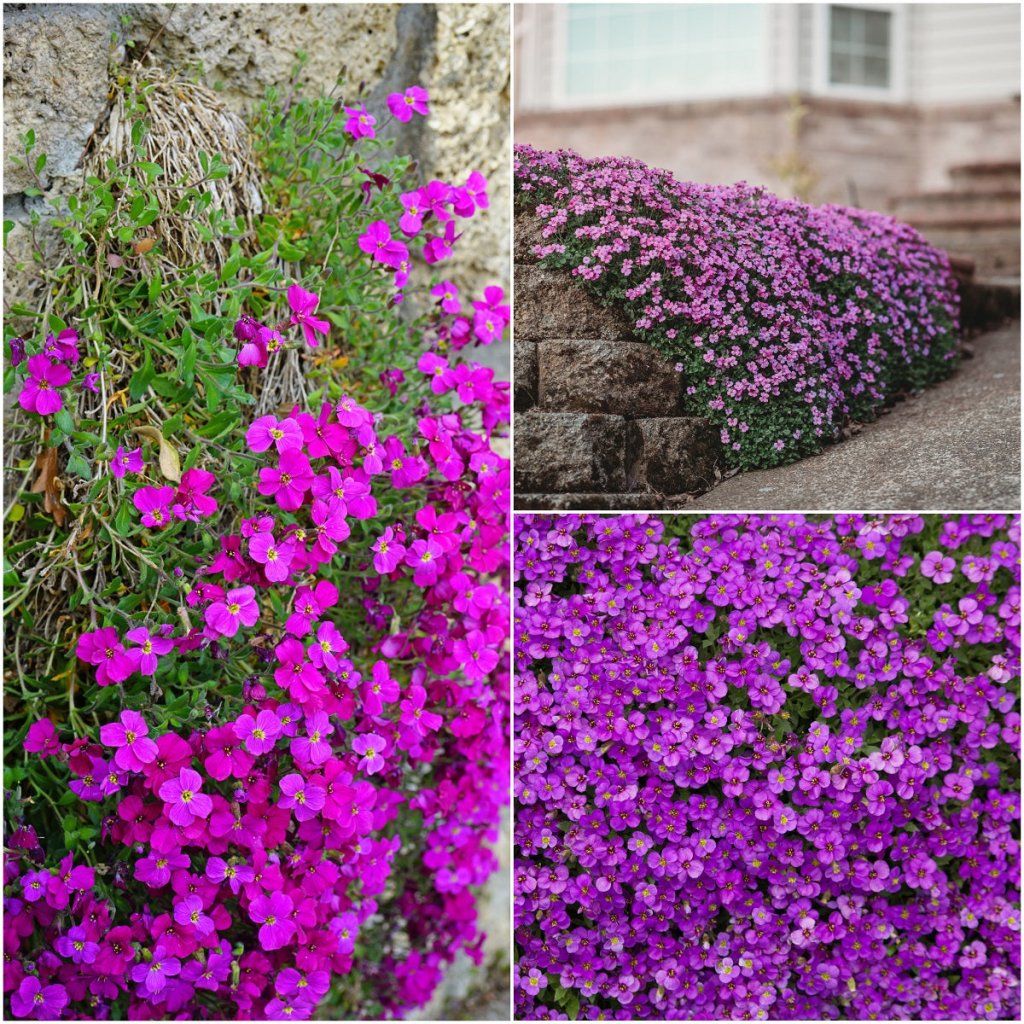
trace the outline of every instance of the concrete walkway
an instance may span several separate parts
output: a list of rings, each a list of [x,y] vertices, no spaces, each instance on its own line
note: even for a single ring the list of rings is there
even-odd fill
[[[1019,321],[972,340],[973,358],[964,360],[954,377],[898,405],[855,436],[810,458],[776,469],[743,473],[726,481],[687,507],[712,510],[764,510],[857,511],[903,510],[1000,511],[1020,508],[1020,357],[1021,335]]]

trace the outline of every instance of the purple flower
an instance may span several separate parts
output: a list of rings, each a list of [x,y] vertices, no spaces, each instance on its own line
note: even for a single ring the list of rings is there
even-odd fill
[[[60,1018],[69,1001],[67,992],[64,986],[60,984],[43,985],[35,975],[27,975],[22,980],[16,991],[11,994],[11,1009],[15,1016],[20,1018],[33,1017],[38,1019],[53,1020]]]
[[[58,938],[55,947],[59,954],[77,964],[82,963],[89,964],[95,961],[99,952],[99,945],[95,942],[90,940],[84,927],[77,925],[70,928],[66,934]]]
[[[100,728],[100,740],[105,746],[117,748],[114,758],[115,763],[124,770],[134,772],[141,772],[145,766],[153,761],[157,753],[157,743],[148,737],[148,725],[138,712],[127,710],[122,712],[120,722],[106,724]]]
[[[18,396],[19,405],[24,409],[44,416],[51,415],[63,408],[63,401],[58,389],[71,382],[72,371],[61,363],[52,362],[46,354],[38,354],[27,358],[28,375]]]
[[[281,731],[281,722],[272,711],[259,711],[256,716],[247,713],[242,715],[234,724],[234,730],[248,752],[254,755],[264,754],[272,750]]]
[[[137,447],[129,452],[123,446],[119,446],[110,464],[111,473],[117,478],[124,478],[127,473],[139,474],[146,468],[143,460],[141,447]]]
[[[269,894],[260,894],[249,904],[249,915],[251,920],[260,925],[259,938],[262,948],[269,951],[281,948],[288,942],[295,931],[295,925],[290,916],[293,910],[293,903],[290,897],[280,891]]]
[[[139,963],[132,967],[130,974],[131,978],[150,995],[157,995],[163,992],[168,983],[169,979],[179,974],[181,970],[181,964],[179,959],[170,955],[164,946],[158,945],[152,954],[151,959]]]
[[[159,787],[159,796],[165,803],[169,818],[175,824],[184,827],[190,825],[198,818],[208,818],[212,810],[212,799],[201,791],[202,779],[198,772],[188,768],[181,768],[177,778],[167,780]]]

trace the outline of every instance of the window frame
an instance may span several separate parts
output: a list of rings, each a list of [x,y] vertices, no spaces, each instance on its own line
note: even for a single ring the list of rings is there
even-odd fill
[[[762,28],[760,43],[762,54],[760,80],[756,87],[727,93],[717,90],[701,93],[683,89],[677,93],[658,96],[626,96],[613,92],[583,96],[569,94],[567,81],[569,70],[569,10],[574,4],[562,3],[556,6],[552,35],[549,44],[554,67],[551,83],[551,93],[545,108],[552,110],[571,110],[606,109],[610,107],[644,107],[719,100],[752,99],[772,95],[775,90],[771,48],[772,28],[771,19],[776,13],[772,4],[749,3],[745,5],[761,8]],[[628,2],[619,1],[613,4],[597,3],[594,6],[631,6]],[[717,6],[712,0],[698,0],[709,7]],[[648,5],[656,7],[661,5],[654,3]]]
[[[865,2],[839,0],[834,3],[814,4],[814,32],[813,77],[814,93],[822,96],[883,102],[905,102],[908,94],[906,47],[907,17],[906,4]],[[889,14],[890,79],[887,87],[831,83],[830,78],[831,48],[831,12],[833,7],[843,7],[856,10],[879,11]]]

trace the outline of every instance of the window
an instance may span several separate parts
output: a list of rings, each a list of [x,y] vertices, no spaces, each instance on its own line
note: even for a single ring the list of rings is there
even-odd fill
[[[890,11],[832,5],[829,9],[828,65],[829,84],[886,90],[892,85],[892,16]]]
[[[766,71],[766,8],[758,4],[630,4],[565,4],[564,44],[565,60],[562,102],[569,104],[659,102],[676,99],[756,95],[764,91]]]

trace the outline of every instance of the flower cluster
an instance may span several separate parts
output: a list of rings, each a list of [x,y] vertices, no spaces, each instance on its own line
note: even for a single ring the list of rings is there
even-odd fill
[[[1019,799],[1020,521],[1011,516],[723,516],[692,522],[689,543],[665,535],[679,524],[644,516],[534,516],[517,518],[515,545],[515,713],[517,1016],[530,1019],[1020,1019]]]
[[[952,372],[958,353],[956,286],[945,254],[929,246],[913,228],[878,213],[835,206],[816,207],[778,197],[743,183],[724,187],[683,182],[628,158],[586,160],[569,151],[543,152],[522,146],[516,148],[515,199],[541,219],[545,241],[534,250],[548,265],[567,268],[603,300],[623,305],[639,336],[656,344],[686,376],[689,408],[719,425],[726,458],[736,467],[763,467],[794,461],[837,439],[849,420],[866,421],[905,394],[931,384]]]
[[[64,408],[64,400],[60,390],[71,383],[74,373],[73,369],[80,361],[78,333],[72,328],[64,328],[57,334],[48,334],[40,352],[26,357],[25,341],[20,338],[10,339],[11,364],[14,368],[25,362],[27,372],[18,396],[18,403],[24,410],[43,416],[51,416]],[[95,391],[97,375],[87,373],[81,382],[83,387]]]
[[[359,247],[376,263],[393,271],[396,301],[401,301],[402,291],[409,278],[412,256],[409,243],[419,241],[418,253],[427,264],[437,264],[449,258],[460,235],[456,227],[456,218],[469,219],[478,211],[489,208],[486,179],[479,172],[473,171],[463,186],[454,186],[436,179],[421,188],[401,194],[402,214],[394,227],[384,220],[372,221],[358,240]],[[437,225],[435,234],[425,230],[432,224]]]
[[[493,872],[496,816],[506,794],[508,609],[501,581],[507,564],[508,463],[456,413],[422,415],[416,439],[379,435],[379,417],[349,398],[314,415],[296,409],[284,419],[258,418],[247,431],[248,448],[261,457],[256,484],[266,507],[220,541],[218,553],[182,579],[185,628],[139,620],[123,631],[109,624],[83,634],[77,649],[102,686],[140,676],[160,678],[205,654],[219,664],[258,651],[259,668],[245,681],[242,704],[227,717],[193,732],[153,731],[146,709],[126,709],[100,728],[98,739],[60,737],[49,718],[30,727],[24,749],[68,764],[72,792],[101,809],[103,839],[110,843],[108,886],[69,854],[56,871],[37,865],[43,851],[30,827],[6,866],[7,987],[16,1016],[109,1015],[116,1002],[127,1017],[219,1017],[229,1002],[242,1017],[308,1018],[334,975],[349,973],[360,954],[362,936],[384,928],[381,903],[397,858],[419,849],[421,880],[405,879],[398,902],[410,939],[407,950],[384,952],[372,972],[387,1012],[424,1002],[456,949],[477,950],[473,889]],[[347,602],[329,577],[342,560],[362,611],[350,634],[363,638],[357,652],[336,623]],[[412,496],[409,516],[386,522],[365,549],[346,544],[355,525],[380,520],[380,502],[401,502]],[[507,392],[492,385],[475,394],[491,424],[507,421]],[[406,578],[418,596],[399,609],[379,596]],[[131,894],[130,910],[117,912],[119,890]]]

